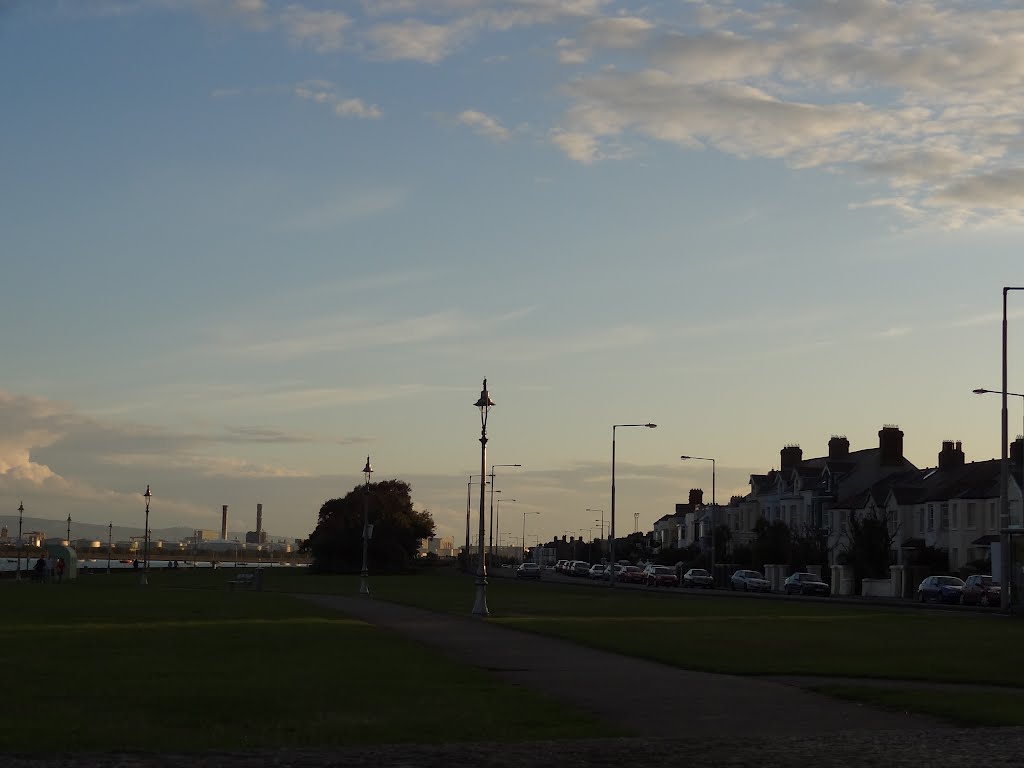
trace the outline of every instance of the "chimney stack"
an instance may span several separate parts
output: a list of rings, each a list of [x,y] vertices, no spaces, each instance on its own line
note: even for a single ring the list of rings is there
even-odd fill
[[[700,489],[690,489],[688,503],[693,506],[698,506],[703,504],[703,491]]]
[[[962,449],[962,444],[959,440],[954,445],[954,441],[943,441],[941,450],[938,456],[938,470],[948,470],[958,468],[964,466],[965,458]]]
[[[802,461],[802,449],[797,445],[786,445],[780,452],[780,471],[785,472],[792,470],[798,464]]]
[[[228,509],[228,505],[224,504],[226,505],[222,505],[222,509],[221,540],[227,540],[227,525]]]
[[[828,458],[833,460],[838,459],[848,458],[850,445],[849,440],[845,436],[833,435],[829,441],[828,446]]]
[[[879,432],[880,465],[886,467],[899,466],[903,464],[903,441],[904,433],[895,425],[884,425]]]

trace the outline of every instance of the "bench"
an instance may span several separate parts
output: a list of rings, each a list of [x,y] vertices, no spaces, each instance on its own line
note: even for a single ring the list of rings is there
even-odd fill
[[[230,590],[233,590],[237,587],[246,587],[251,588],[257,584],[256,574],[253,572],[244,572],[236,575],[227,582]]]

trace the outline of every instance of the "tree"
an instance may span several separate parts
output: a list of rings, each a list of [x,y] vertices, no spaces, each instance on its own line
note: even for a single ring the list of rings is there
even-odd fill
[[[888,513],[879,514],[874,512],[859,516],[851,512],[849,516],[848,533],[848,543],[839,557],[839,563],[853,567],[855,583],[859,585],[863,578],[885,578],[889,576],[888,568],[893,562],[892,545],[898,533],[898,529],[890,534]]]
[[[421,541],[434,535],[435,526],[429,511],[415,511],[411,498],[411,487],[405,482],[396,479],[355,486],[344,498],[327,500],[320,508],[317,526],[304,546],[313,554],[312,568],[317,571],[344,572],[358,572],[362,566],[362,534],[364,503],[368,504],[368,519],[374,530],[368,548],[369,569],[391,571],[407,568],[416,556]]]
[[[754,530],[756,537],[752,547],[755,562],[761,565],[774,563],[782,564],[790,562],[791,532],[789,526],[781,520],[769,521],[762,517],[758,520]]]

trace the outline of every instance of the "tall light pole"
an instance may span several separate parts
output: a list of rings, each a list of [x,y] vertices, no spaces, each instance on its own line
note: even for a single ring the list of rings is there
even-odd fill
[[[697,460],[710,461],[712,466],[712,508],[713,506],[711,521],[711,552],[710,561],[712,574],[714,572],[715,556],[715,525],[716,501],[715,491],[716,473],[716,464],[714,458],[682,455],[680,460]]]
[[[592,539],[593,541],[592,532],[593,528],[587,528],[583,529],[580,529],[579,532],[581,539],[584,530],[588,531],[588,562],[592,562]]]
[[[521,562],[525,562],[526,542],[526,516],[530,514],[541,514],[537,511],[527,511],[523,513],[523,524],[522,529],[523,533],[521,541],[521,549],[522,551]]]
[[[1008,389],[1008,341],[1007,298],[1009,291],[1022,291],[1024,287],[1002,287],[1002,334],[1001,357],[1002,367],[1001,443],[1000,488],[1000,547],[1001,553],[1000,582],[1002,586],[1000,603],[1002,611],[1009,610],[1011,602],[1012,576],[1010,561],[1009,512],[1008,405],[1007,401]]]
[[[614,576],[615,554],[615,522],[616,500],[615,466],[616,450],[616,434],[615,430],[620,427],[635,427],[656,428],[657,424],[647,423],[645,424],[619,424],[613,425],[612,456],[612,461],[610,527],[609,563],[612,567],[607,569],[609,582],[610,587],[614,587],[615,583]]]
[[[149,517],[150,503],[152,496],[149,484],[146,489],[143,495],[145,499],[145,518],[144,541],[144,568],[140,578],[140,585],[148,585],[149,557],[149,525],[148,521]]]
[[[485,504],[486,500],[485,483],[481,482],[480,492],[479,537],[478,543],[480,556],[477,573],[475,596],[472,615],[483,618],[489,615],[486,599],[487,575],[484,553],[485,527]],[[487,381],[485,377],[479,400],[474,404],[480,410],[481,428],[481,481],[486,475],[486,448],[487,444],[486,427],[490,408],[494,405],[487,390]]]
[[[363,522],[362,533],[362,566],[360,574],[360,584],[359,593],[365,595],[370,595],[368,579],[368,546],[369,534],[368,511],[370,487],[370,477],[373,471],[370,462],[370,457],[367,456],[366,463],[362,471],[365,479],[364,486]]]
[[[24,507],[23,502],[19,502],[18,513],[19,511],[18,547],[18,567],[16,577],[17,580],[21,580],[22,545],[22,526]]]
[[[111,562],[112,536],[112,521],[108,525],[108,548],[107,571],[108,576],[110,572]]]
[[[518,501],[515,499],[498,499],[496,507],[496,514],[492,518],[492,524],[496,526],[500,525],[500,505],[503,501],[507,503]],[[499,541],[498,547],[500,552],[500,539]],[[493,499],[493,486],[492,489],[492,494],[491,498]],[[496,528],[499,530],[499,538],[500,536],[500,528]],[[493,474],[492,477],[491,475],[493,484]]]
[[[66,537],[69,547],[70,545],[70,537],[71,517],[70,513],[67,518],[67,533]]]
[[[491,471],[489,476],[491,488],[490,501],[490,525],[489,548],[489,557],[493,557],[494,533],[496,529],[495,518],[495,502],[494,497],[495,489],[495,467],[521,467],[521,464],[496,464],[491,466]]]

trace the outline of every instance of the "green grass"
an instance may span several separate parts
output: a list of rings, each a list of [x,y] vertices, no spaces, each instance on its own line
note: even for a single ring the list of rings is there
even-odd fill
[[[828,695],[892,711],[913,712],[943,719],[962,726],[1024,726],[1024,693],[998,692],[961,692],[936,694],[935,690],[908,688],[895,689],[844,684],[816,686],[813,690]]]
[[[0,582],[5,618],[0,628],[0,653],[8,673],[8,696],[0,726],[0,751],[133,750],[151,751],[479,740],[507,741],[608,735],[607,728],[590,717],[543,696],[502,682],[490,674],[455,663],[407,639],[274,592],[227,591],[230,572],[194,574],[153,572],[146,588],[129,575],[91,575],[61,586]]]
[[[663,593],[569,585],[526,583],[494,576],[487,591],[493,622],[524,630],[561,637],[580,644],[654,660],[689,669],[745,675],[803,675],[876,678],[1024,686],[1024,667],[1017,662],[1018,648],[1024,645],[1024,622],[1000,616],[912,610],[906,611],[836,604]],[[408,576],[370,576],[374,597],[435,610],[468,615],[473,599],[473,578],[447,570]],[[357,578],[282,572],[268,576],[268,589],[355,593]]]

